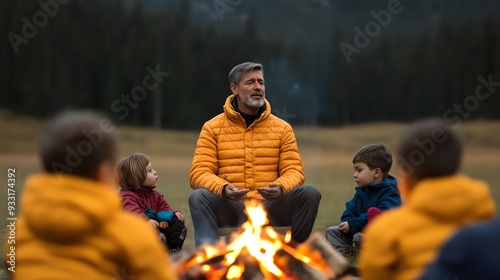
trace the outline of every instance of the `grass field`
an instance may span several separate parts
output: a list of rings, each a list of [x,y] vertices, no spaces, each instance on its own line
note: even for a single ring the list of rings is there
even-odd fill
[[[323,195],[314,231],[324,232],[327,227],[338,223],[346,201],[354,194],[353,170],[351,161],[354,154],[361,146],[375,142],[386,143],[394,152],[398,137],[405,124],[385,123],[374,123],[340,128],[295,128],[299,147],[306,170],[306,183],[316,185]],[[188,174],[197,137],[199,132],[186,132],[120,127],[120,152],[121,156],[136,152],[144,153],[150,156],[153,164],[159,175],[159,190],[173,207],[185,213],[188,236],[186,247],[194,246],[193,230],[187,200],[190,193]],[[7,169],[11,167],[16,168],[17,207],[19,207],[25,177],[40,170],[37,154],[37,135],[43,123],[32,119],[15,116],[0,111],[0,126],[2,133],[0,141],[0,185],[1,199],[0,218],[5,224],[7,215],[6,190],[6,180]],[[477,121],[463,124],[459,129],[466,136],[466,151],[462,172],[468,175],[485,180],[490,184],[495,201],[500,204],[500,121]],[[0,233],[4,236],[6,227],[2,225]]]

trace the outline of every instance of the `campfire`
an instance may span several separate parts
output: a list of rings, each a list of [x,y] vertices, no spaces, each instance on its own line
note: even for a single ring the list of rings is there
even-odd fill
[[[267,214],[263,206],[255,201],[247,201],[245,211],[249,219],[242,225],[240,229],[232,234],[228,242],[221,241],[215,245],[204,245],[190,252],[183,252],[174,256],[173,261],[180,279],[205,279],[209,280],[234,279],[334,279],[343,273],[348,268],[349,264],[326,240],[323,235],[314,232],[308,240],[300,244],[294,244],[291,240],[291,232],[289,231],[284,235],[277,233],[268,223]]]

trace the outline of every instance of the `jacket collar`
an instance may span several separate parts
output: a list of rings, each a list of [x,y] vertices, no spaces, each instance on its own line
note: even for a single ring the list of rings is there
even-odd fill
[[[239,122],[245,123],[246,124],[244,119],[240,113],[234,108],[233,109],[232,101],[236,98],[236,94],[231,94],[226,100],[224,105],[223,108],[225,113],[228,117],[234,121]],[[265,107],[262,113],[261,114],[253,123],[255,123],[261,120],[267,119],[270,116],[271,112],[271,106],[267,99],[265,101]]]

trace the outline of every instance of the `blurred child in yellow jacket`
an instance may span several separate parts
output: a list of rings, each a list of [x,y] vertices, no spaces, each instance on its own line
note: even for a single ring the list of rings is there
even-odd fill
[[[487,220],[493,217],[495,207],[487,185],[483,182],[458,174],[463,150],[463,145],[460,135],[449,126],[437,120],[426,120],[415,123],[404,132],[400,140],[398,152],[400,187],[405,204],[393,211],[386,211],[366,227],[364,242],[359,261],[360,276],[364,280],[416,279],[436,256],[442,245],[457,229],[469,223]]]
[[[124,212],[121,208],[121,202],[116,190],[114,171],[117,153],[115,137],[113,133],[114,128],[109,120],[91,112],[67,112],[55,118],[42,133],[40,146],[41,160],[45,172],[28,177],[20,204],[22,209],[17,221],[15,244],[7,244],[7,251],[15,250],[15,262],[7,262],[7,267],[14,279],[141,279],[177,279],[169,265],[167,252],[157,239],[153,228],[140,218],[133,214]]]

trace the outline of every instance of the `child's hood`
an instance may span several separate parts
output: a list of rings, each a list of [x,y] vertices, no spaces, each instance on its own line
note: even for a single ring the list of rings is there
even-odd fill
[[[32,176],[27,180],[22,200],[22,209],[21,218],[25,220],[26,225],[37,237],[58,243],[70,243],[78,241],[90,234],[99,231],[106,222],[113,218],[114,214],[120,210],[120,201],[118,195],[110,188],[93,181],[80,177],[64,175],[41,174]]]
[[[356,189],[376,189],[392,187],[397,189],[397,180],[392,175],[388,175],[386,179],[385,177],[381,182],[362,188],[358,186],[357,185]]]
[[[413,208],[444,221],[460,221],[464,222],[480,220],[490,218],[494,215],[495,205],[490,193],[488,185],[482,181],[476,180],[460,175],[432,178],[423,180],[415,186],[408,201],[408,205]]]

